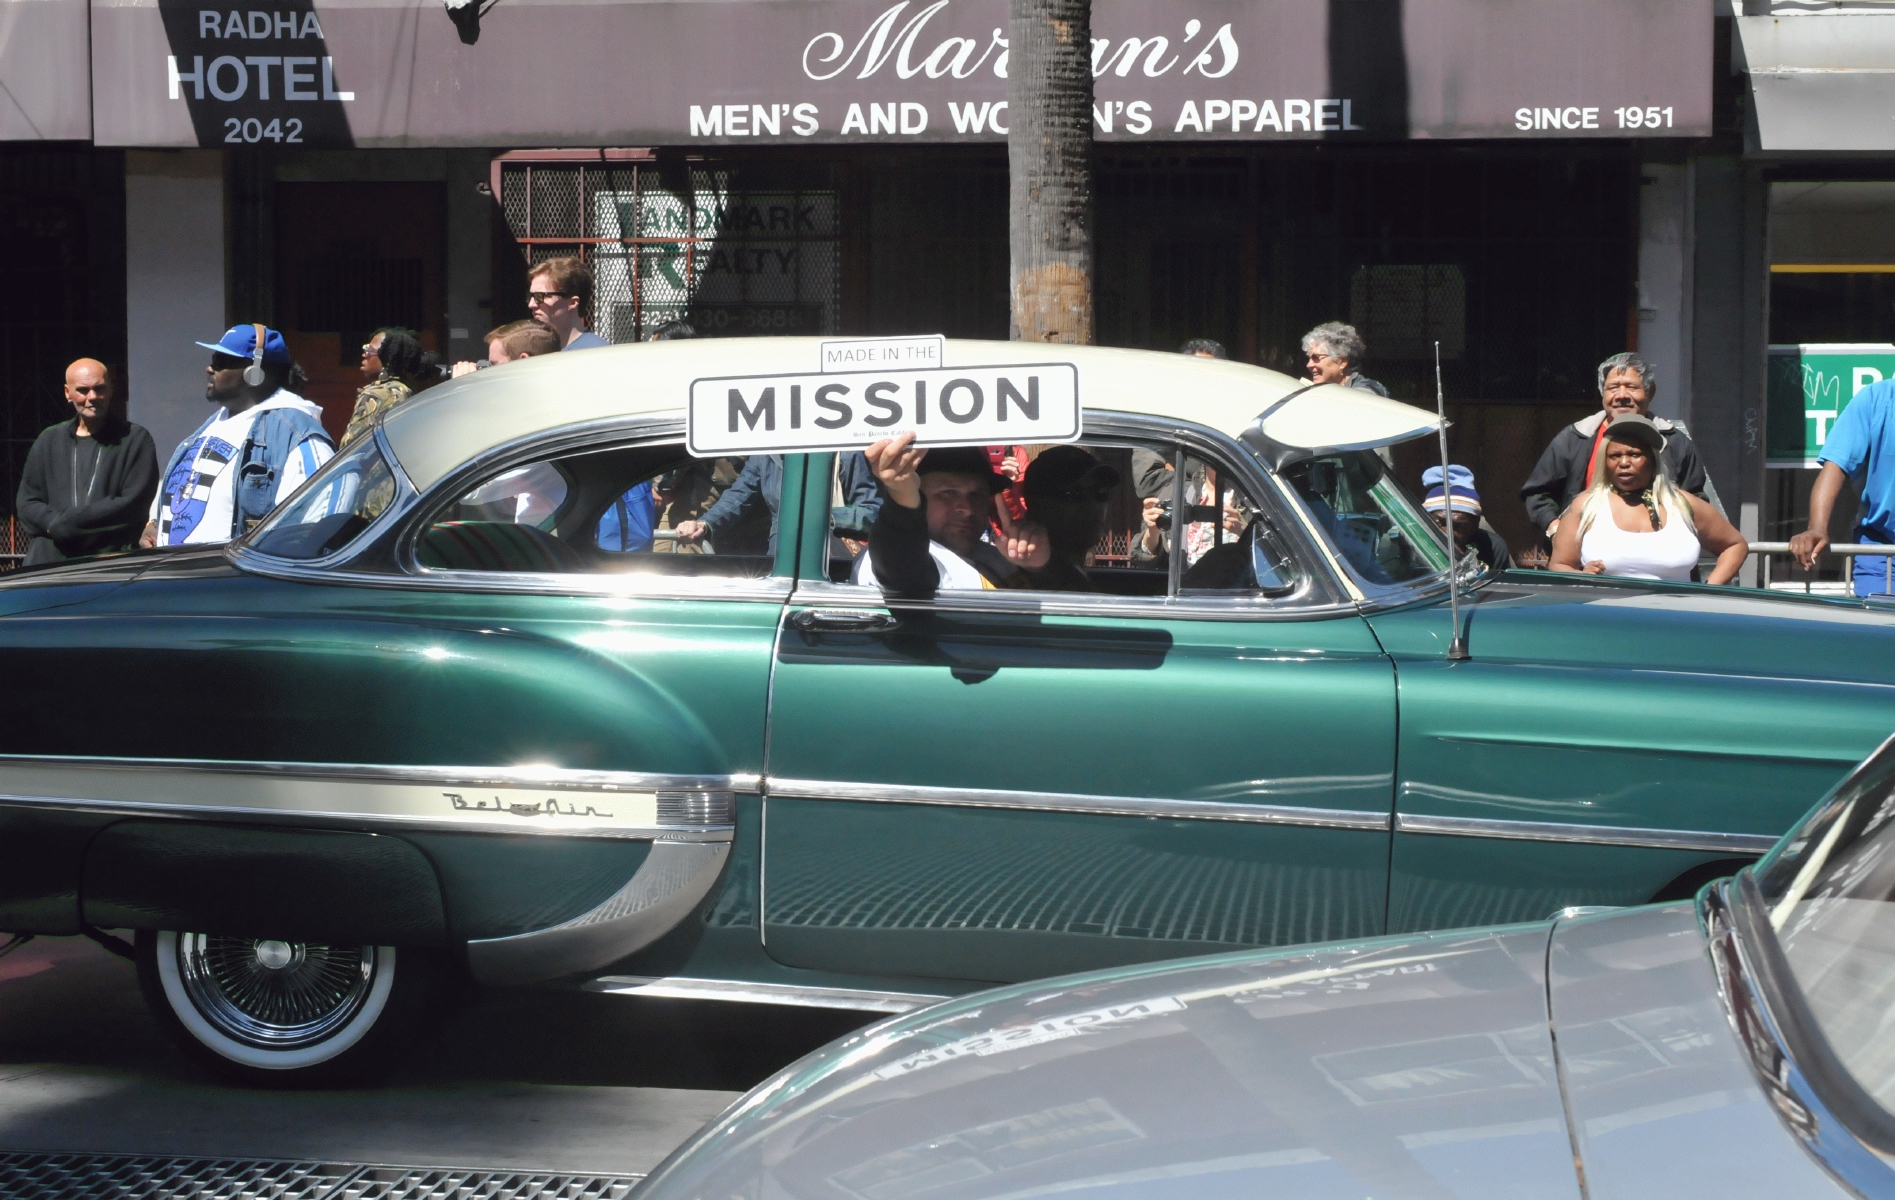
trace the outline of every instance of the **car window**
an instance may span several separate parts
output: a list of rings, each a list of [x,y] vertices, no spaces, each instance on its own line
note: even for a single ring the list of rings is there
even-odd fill
[[[1443,535],[1373,452],[1361,451],[1325,455],[1289,464],[1279,471],[1356,581],[1372,590],[1403,584],[1445,571],[1448,557]]]
[[[499,470],[432,515],[416,543],[416,560],[423,569],[508,573],[694,575],[758,578],[771,575],[782,466],[780,457],[693,459],[678,442],[563,454]]]
[[[1233,596],[1270,599],[1296,590],[1303,578],[1275,527],[1232,469],[1174,446],[1089,438],[1073,445],[956,448],[961,467],[979,470],[984,463],[997,483],[933,490],[924,459],[923,482],[937,589],[943,593],[1007,590],[1051,591],[1142,598]],[[832,480],[829,580],[899,591],[902,575],[885,578],[867,544],[883,504],[862,454],[839,454]],[[1045,564],[1021,563],[1006,554],[1007,524],[1047,543]]]
[[[1886,1128],[1895,1112],[1895,939],[1895,752],[1884,749],[1880,766],[1867,766],[1831,800],[1830,811],[1814,820],[1757,868],[1758,889],[1790,973],[1823,1040],[1850,1077],[1885,1115],[1876,1122]]]
[[[243,545],[256,552],[286,559],[310,560],[329,556],[348,548],[393,501],[398,486],[394,475],[374,438],[363,438],[333,458],[287,502],[246,538]]]

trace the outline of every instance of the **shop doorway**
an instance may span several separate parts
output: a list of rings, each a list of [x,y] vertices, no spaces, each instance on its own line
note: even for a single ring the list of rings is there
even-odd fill
[[[295,357],[311,379],[305,396],[323,406],[325,426],[336,436],[347,426],[357,390],[367,381],[359,372],[360,348],[376,328],[394,325],[416,330],[424,347],[439,353],[446,344],[445,186],[436,182],[278,183],[275,206],[277,323]]]
[[[1768,408],[1766,435],[1767,503],[1759,541],[1786,541],[1808,525],[1810,491],[1817,473],[1817,458],[1834,420],[1864,386],[1895,374],[1895,181],[1820,180],[1775,182],[1770,185],[1769,236],[1770,258]],[[1854,542],[1858,503],[1855,488],[1848,487],[1833,508],[1829,534],[1833,544]],[[1833,556],[1817,566],[1812,589],[1846,594],[1846,560]],[[1781,555],[1772,563],[1775,586],[1804,587],[1805,575]]]

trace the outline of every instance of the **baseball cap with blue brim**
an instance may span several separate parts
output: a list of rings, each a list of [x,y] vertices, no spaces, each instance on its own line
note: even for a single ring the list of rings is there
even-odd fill
[[[256,326],[249,323],[231,327],[217,343],[196,342],[196,344],[208,350],[245,359],[253,358],[256,341]],[[287,363],[293,360],[282,336],[278,331],[265,328],[263,362]]]

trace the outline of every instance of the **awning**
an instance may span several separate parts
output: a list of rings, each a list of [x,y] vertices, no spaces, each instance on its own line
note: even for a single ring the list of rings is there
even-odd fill
[[[0,140],[82,140],[92,137],[87,0],[0,0]]]
[[[1734,54],[1735,64],[1748,73],[1752,98],[1751,149],[1761,151],[1895,151],[1895,14],[1820,14],[1816,15],[1737,17]]]
[[[109,145],[608,146],[996,142],[1006,135],[1006,0],[466,0],[453,20],[440,0],[276,0],[267,8],[239,7],[236,0],[99,0],[92,9],[97,141]],[[1103,142],[1389,141],[1409,138],[1538,140],[1705,136],[1711,130],[1711,0],[1109,0],[1094,7],[1095,131]]]

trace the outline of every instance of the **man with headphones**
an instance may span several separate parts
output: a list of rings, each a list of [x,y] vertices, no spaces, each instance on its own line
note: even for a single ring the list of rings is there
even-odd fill
[[[321,407],[285,389],[295,368],[282,335],[259,324],[233,326],[217,343],[196,343],[212,352],[205,399],[221,407],[175,450],[166,468],[143,544],[163,546],[225,542],[246,532],[335,453],[321,422]]]

